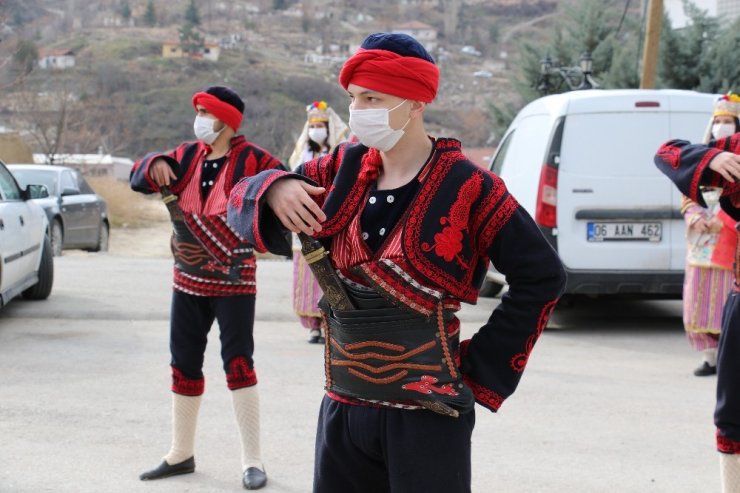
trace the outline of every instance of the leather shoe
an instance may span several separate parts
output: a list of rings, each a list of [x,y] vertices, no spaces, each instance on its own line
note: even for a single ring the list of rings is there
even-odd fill
[[[254,467],[249,467],[244,471],[243,476],[243,484],[245,489],[250,490],[255,490],[260,489],[266,485],[267,480],[266,473],[258,468]]]
[[[696,368],[693,372],[695,376],[708,376],[716,374],[717,372],[716,366],[712,366],[705,360],[700,367]]]
[[[145,472],[140,475],[140,480],[144,481],[149,480],[154,480],[169,477],[171,476],[184,474],[193,473],[195,469],[195,464],[194,457],[190,457],[189,459],[173,465],[168,464],[164,459],[160,465],[153,469]]]

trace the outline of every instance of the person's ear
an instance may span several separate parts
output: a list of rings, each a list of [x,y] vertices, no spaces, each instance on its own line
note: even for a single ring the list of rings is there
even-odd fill
[[[411,101],[410,110],[410,118],[418,118],[422,116],[427,104],[427,103],[419,101]]]

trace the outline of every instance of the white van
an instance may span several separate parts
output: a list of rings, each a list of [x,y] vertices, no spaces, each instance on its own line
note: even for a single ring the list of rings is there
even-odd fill
[[[643,298],[681,298],[685,260],[685,226],[679,210],[680,192],[654,165],[653,158],[660,145],[673,137],[701,142],[711,116],[716,95],[679,90],[631,90],[586,90],[548,96],[535,100],[522,109],[507,130],[491,162],[491,169],[504,180],[510,192],[531,215],[559,254],[568,274],[565,294],[595,297],[610,295],[636,296]],[[482,294],[493,295],[505,285],[505,277],[491,268]]]

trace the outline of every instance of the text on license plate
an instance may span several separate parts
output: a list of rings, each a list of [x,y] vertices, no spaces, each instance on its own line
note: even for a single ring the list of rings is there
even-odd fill
[[[661,240],[662,234],[662,223],[658,222],[589,222],[587,225],[587,241],[648,241],[657,242]]]

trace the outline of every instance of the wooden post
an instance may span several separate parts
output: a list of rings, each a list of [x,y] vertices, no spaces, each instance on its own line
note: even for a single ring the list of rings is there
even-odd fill
[[[640,86],[641,89],[651,89],[655,87],[655,77],[657,65],[663,14],[663,0],[646,0],[649,2],[646,26],[646,33],[644,45],[641,71]]]

